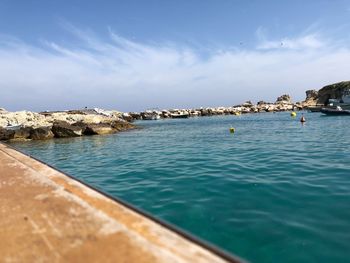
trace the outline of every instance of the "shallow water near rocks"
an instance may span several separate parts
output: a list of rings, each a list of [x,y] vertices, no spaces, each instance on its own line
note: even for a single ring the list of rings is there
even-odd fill
[[[288,112],[278,113],[250,114],[239,116],[224,116],[137,122],[143,128],[113,135],[39,141],[11,144],[16,147],[112,195],[120,198],[158,217],[176,225],[206,240],[251,262],[350,262],[350,116],[325,117],[318,113],[304,113],[307,121],[303,126],[299,121],[300,113],[293,119]],[[237,130],[233,135],[229,131],[231,125]]]

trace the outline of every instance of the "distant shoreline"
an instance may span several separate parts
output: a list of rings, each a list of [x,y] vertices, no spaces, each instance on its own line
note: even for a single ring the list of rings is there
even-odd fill
[[[139,112],[131,112],[125,113],[113,110],[104,110],[99,108],[61,111],[49,111],[39,113],[28,111],[9,112],[4,109],[0,108],[0,140],[5,141],[43,140],[55,138],[77,137],[82,136],[110,134],[135,128],[132,122],[136,120],[152,120],[172,118],[181,118],[222,115],[237,115],[249,113],[271,112],[294,111],[306,109],[314,110],[334,101],[341,103],[350,101],[350,81],[343,81],[338,83],[327,85],[318,91],[314,90],[310,90],[306,91],[306,97],[305,101],[293,103],[291,97],[286,94],[278,97],[274,103],[260,101],[254,104],[249,100],[242,104],[229,107],[213,107],[186,109],[150,110]]]

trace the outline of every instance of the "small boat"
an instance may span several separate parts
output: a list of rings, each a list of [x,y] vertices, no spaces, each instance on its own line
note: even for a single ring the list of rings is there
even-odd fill
[[[338,105],[335,109],[329,108],[322,108],[321,111],[323,114],[336,116],[343,115],[350,115],[350,110],[344,110],[340,107]]]
[[[169,115],[172,117],[170,118],[188,118],[189,116],[189,114],[187,113],[173,113]]]
[[[311,112],[319,112],[323,109],[322,108],[321,106],[310,106],[312,107],[307,107],[307,110]]]
[[[157,109],[149,109],[145,111],[140,113],[141,115],[142,120],[157,120],[161,119],[162,113],[162,112]]]
[[[155,113],[151,113],[153,114],[143,114],[142,119],[145,120],[159,120],[161,118],[160,115],[159,115]]]

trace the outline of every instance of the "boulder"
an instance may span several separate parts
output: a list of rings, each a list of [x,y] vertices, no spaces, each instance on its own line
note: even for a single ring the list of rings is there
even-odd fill
[[[127,121],[140,120],[141,118],[141,114],[133,112],[130,112],[129,115],[125,115],[125,114],[122,115],[123,119]]]
[[[306,93],[306,99],[300,103],[300,107],[303,108],[313,107],[317,105],[318,97],[318,91],[314,90],[307,90]]]
[[[63,121],[55,121],[52,127],[52,131],[55,136],[55,137],[60,138],[74,137],[78,137],[83,135],[83,130],[81,127],[72,125],[67,122]]]
[[[114,129],[118,131],[124,131],[126,130],[135,128],[135,125],[132,124],[128,122],[122,121],[114,121],[110,123],[110,126]]]
[[[10,140],[14,138],[15,132],[14,130],[11,130],[0,127],[0,140]]]
[[[209,109],[200,109],[201,115],[202,116],[211,116],[212,115],[212,111]]]
[[[252,107],[253,105],[252,101],[246,101],[246,102],[242,104],[242,106],[247,108],[248,107]]]
[[[274,105],[268,105],[268,107],[264,110],[267,112],[272,112],[276,111],[276,106]]]
[[[258,101],[257,104],[258,105],[263,105],[270,104],[266,102],[261,100],[262,101]]]
[[[31,135],[31,131],[34,129],[31,127],[22,127],[20,128],[15,130],[15,132],[13,140],[26,140],[30,139]]]
[[[100,135],[111,134],[115,133],[119,131],[124,131],[136,127],[132,124],[128,122],[124,121],[111,121],[113,122],[109,122],[94,124],[79,122],[72,125],[78,127],[83,130],[83,135]]]
[[[307,90],[306,93],[306,100],[312,100],[310,99],[314,100],[317,100],[318,98],[318,91],[314,90]]]
[[[284,95],[278,97],[276,101],[276,104],[282,104],[280,103],[290,104],[292,103],[291,98],[288,94],[284,94]]]
[[[100,123],[102,124],[88,124],[85,128],[83,133],[85,134],[83,135],[100,135],[111,134],[116,132],[119,130],[112,128],[112,126],[111,125],[104,123]]]
[[[44,140],[53,138],[54,136],[53,132],[51,131],[51,127],[37,127],[39,128],[32,129],[30,133],[30,139],[35,140]]]

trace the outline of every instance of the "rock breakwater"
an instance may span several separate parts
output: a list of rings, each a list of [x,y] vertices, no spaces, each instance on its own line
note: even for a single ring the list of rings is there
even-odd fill
[[[138,112],[123,113],[122,116],[125,120],[131,121],[136,120],[154,120],[159,119],[174,118],[174,116],[179,116],[179,115],[191,117],[207,116],[220,115],[237,115],[249,113],[270,112],[275,112],[297,110],[301,110],[305,107],[301,102],[293,103],[289,95],[283,95],[277,98],[276,102],[272,103],[261,101],[255,104],[250,101],[248,101],[242,104],[233,106],[225,107],[209,107],[205,108],[183,109],[154,110],[149,110],[137,113]]]
[[[0,140],[41,140],[57,138],[77,137],[87,135],[95,135],[110,134],[136,127],[122,118],[122,113],[115,111],[106,111],[98,109],[90,110],[55,112],[45,112],[39,113],[27,111],[11,112],[1,109],[0,112]]]
[[[43,112],[39,113],[27,111],[9,112],[0,107],[0,140],[42,140],[54,138],[61,138],[109,134],[130,129],[136,127],[131,122],[138,120],[153,120],[171,118],[181,118],[220,115],[237,115],[251,113],[293,111],[297,110],[310,109],[327,104],[330,99],[337,99],[341,102],[346,99],[350,101],[350,81],[345,81],[333,84],[324,87],[318,91],[314,90],[307,90],[305,101],[293,103],[291,97],[286,94],[278,97],[274,103],[270,102],[260,101],[255,104],[251,101],[247,101],[243,104],[226,107],[213,107],[185,109],[149,110],[141,112],[131,112],[125,113],[117,111],[108,111],[96,108],[92,109],[75,110],[56,112]]]

